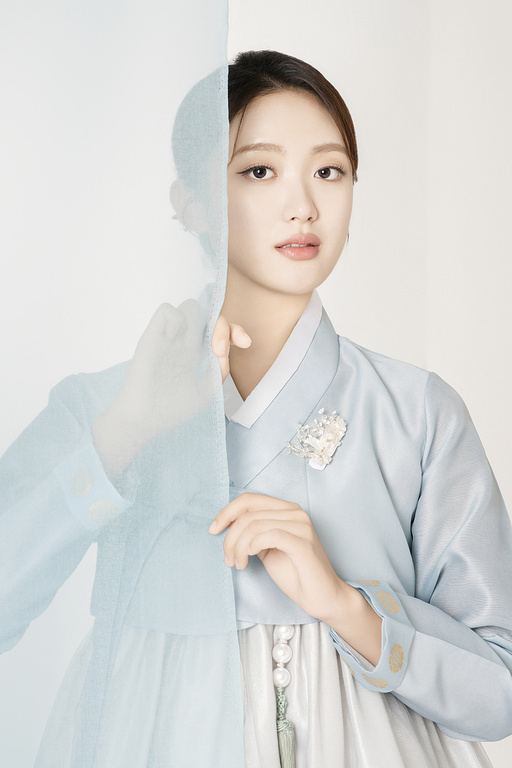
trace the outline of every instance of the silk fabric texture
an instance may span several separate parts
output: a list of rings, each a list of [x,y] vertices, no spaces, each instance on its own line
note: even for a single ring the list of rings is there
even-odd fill
[[[363,687],[392,693],[413,710],[437,723],[443,732],[460,739],[495,740],[508,735],[512,718],[512,558],[512,538],[509,518],[476,431],[460,396],[436,375],[364,349],[343,338],[338,338],[324,312],[319,328],[299,368],[247,434],[234,420],[227,425],[230,478],[236,488],[280,496],[284,485],[290,490],[287,498],[300,504],[309,514],[320,541],[339,576],[362,592],[383,619],[381,658],[375,668],[364,665],[331,628],[332,641]],[[243,623],[294,624],[311,620],[276,587],[257,558],[252,557],[246,570],[234,573],[238,620]],[[332,461],[323,471],[314,470],[283,447],[293,436],[293,423],[312,424],[320,409],[340,414],[347,422],[347,432]]]
[[[478,437],[459,396],[436,375],[366,350],[337,335],[324,311],[317,331],[297,370],[250,428],[227,420],[227,444],[232,495],[246,489],[296,501],[310,514],[315,530],[337,574],[362,592],[383,619],[382,655],[374,669],[330,628],[329,637],[356,683],[376,695],[393,695],[449,736],[470,740],[494,740],[506,735],[510,720],[511,525]],[[239,649],[230,645],[232,634],[222,631],[227,606],[213,567],[222,559],[221,538],[201,535],[210,521],[163,510],[164,500],[177,493],[170,467],[184,470],[179,433],[164,438],[170,469],[157,486],[145,487],[144,457],[139,457],[126,480],[125,497],[108,482],[86,433],[81,446],[55,464],[47,477],[2,517],[3,534],[26,549],[31,544],[31,570],[20,559],[15,546],[7,570],[10,585],[17,584],[18,627],[7,613],[2,633],[16,638],[42,605],[35,605],[34,594],[44,604],[96,535],[100,547],[93,611],[101,616],[100,599],[113,579],[112,558],[122,525],[132,520],[132,536],[125,539],[124,567],[129,575],[134,563],[143,563],[130,579],[131,589],[122,624],[164,632],[175,645],[182,663],[176,666],[175,695],[189,715],[176,731],[176,743],[194,737],[190,717],[194,711],[222,712],[223,732],[217,735],[217,756],[223,765],[225,744],[241,724]],[[234,620],[238,629],[259,625],[306,624],[316,621],[286,597],[269,577],[256,555],[243,572],[224,567],[218,573],[232,575]],[[322,406],[329,413],[336,410],[348,423],[346,434],[331,463],[322,472],[311,468],[304,459],[288,453],[284,445],[294,437],[297,422],[311,424]],[[52,393],[52,405],[32,426],[32,433],[49,419],[63,423],[62,402],[66,402],[66,412],[89,411],[99,391],[112,393],[123,379],[125,365],[95,376],[80,376],[64,382]],[[86,469],[95,477],[94,492],[115,506],[117,516],[106,523],[92,522],[84,513],[90,502],[69,490]],[[174,547],[177,535],[181,545],[194,543],[194,563]],[[45,526],[36,539],[27,535],[44,511]],[[45,568],[52,553],[59,556],[60,571]],[[2,463],[10,470],[8,459],[21,456],[11,452]],[[213,759],[211,752],[201,758],[206,766]],[[218,687],[208,689],[213,674]]]

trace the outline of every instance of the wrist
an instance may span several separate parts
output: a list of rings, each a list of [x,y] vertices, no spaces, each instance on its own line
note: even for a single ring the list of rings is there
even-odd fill
[[[112,482],[118,479],[147,441],[138,425],[111,406],[106,412],[97,417],[92,425],[91,432],[95,447],[101,459],[106,472]]]
[[[347,644],[357,651],[373,665],[377,665],[381,654],[382,618],[377,614],[360,591],[340,580],[339,591],[339,596],[332,614],[327,619],[323,619]]]
[[[332,603],[332,608],[328,615],[322,618],[322,621],[330,626],[336,631],[346,625],[350,625],[357,619],[357,615],[364,609],[363,603],[366,603],[364,596],[356,589],[342,580],[338,578],[337,593],[337,599]]]

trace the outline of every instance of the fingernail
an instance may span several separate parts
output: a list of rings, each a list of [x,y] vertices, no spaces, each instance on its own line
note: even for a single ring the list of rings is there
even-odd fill
[[[224,356],[228,354],[229,346],[228,341],[224,339],[224,340],[219,341],[217,346],[220,355]]]
[[[218,525],[216,521],[213,521],[210,526],[208,530],[210,531],[208,532],[214,533],[217,531],[218,527]]]
[[[236,558],[235,559],[235,565],[237,569],[240,569],[240,564]]]
[[[225,555],[224,560],[225,565],[230,567],[229,564],[229,562],[227,556],[226,557]]]

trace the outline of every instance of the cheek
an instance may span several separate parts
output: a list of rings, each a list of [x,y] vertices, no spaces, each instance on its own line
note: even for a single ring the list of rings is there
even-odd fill
[[[233,237],[239,237],[249,233],[253,234],[261,230],[261,226],[265,219],[264,205],[257,200],[239,195],[233,195],[231,199],[228,199],[228,216],[229,230]]]
[[[352,207],[353,195],[352,188],[347,187],[341,187],[335,194],[325,195],[323,202],[326,211],[329,211],[330,215],[337,214],[344,220],[350,215]]]
[[[256,228],[252,219],[250,207],[240,196],[235,196],[232,203],[228,201],[228,257],[232,265],[236,265],[240,268],[245,266],[251,250],[251,244],[254,243],[254,232]]]
[[[340,195],[337,199],[331,199],[327,201],[324,210],[330,221],[335,231],[338,230],[339,236],[343,238],[343,233],[348,227],[352,210],[352,193],[345,193]]]
[[[238,232],[243,226],[243,217],[240,208],[240,200],[232,196],[228,200],[228,228],[229,240],[231,241],[236,238]]]

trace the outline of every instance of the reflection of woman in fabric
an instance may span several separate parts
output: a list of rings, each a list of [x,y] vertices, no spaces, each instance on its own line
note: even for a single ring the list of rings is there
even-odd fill
[[[244,693],[246,765],[279,768],[275,695],[272,673],[272,649],[280,637],[279,654],[278,682],[286,691],[286,716],[296,729],[298,766],[489,766],[478,741],[500,739],[512,732],[512,543],[510,523],[478,437],[459,396],[435,375],[368,351],[336,335],[315,291],[335,267],[347,237],[357,165],[355,135],[347,108],[334,88],[309,65],[278,53],[242,53],[230,70],[229,231],[229,263],[225,302],[212,341],[223,375],[229,469],[234,498],[215,518],[214,536],[228,529],[223,546],[227,565],[233,569]],[[109,408],[95,419],[92,431],[98,453],[110,479],[123,491],[124,474],[141,448],[158,434],[179,425],[180,413],[205,400],[207,390],[174,384],[180,404],[167,402],[165,383],[177,373],[169,361],[177,342],[190,352],[190,370],[198,356],[193,343],[200,325],[194,302],[178,310],[165,306],[157,311]],[[172,677],[162,633],[131,626],[122,637],[123,672],[111,684],[110,696],[118,703],[111,717],[111,734],[122,734],[123,744],[100,745],[97,766],[159,766],[158,756],[168,754],[169,729],[160,723]],[[84,645],[48,729],[72,729],[69,700],[90,649]],[[56,765],[43,747],[40,766]],[[193,227],[201,205],[186,220]],[[294,442],[296,423],[305,425]]]

